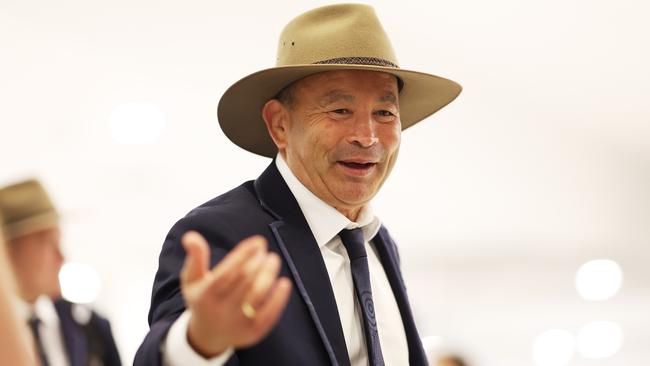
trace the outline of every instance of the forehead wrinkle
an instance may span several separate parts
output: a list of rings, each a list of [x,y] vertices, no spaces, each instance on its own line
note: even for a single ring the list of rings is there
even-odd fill
[[[353,95],[345,94],[342,90],[336,89],[331,91],[330,91],[323,96],[319,101],[319,106],[326,106],[333,103],[338,101],[343,100],[350,103],[355,101],[355,97]]]

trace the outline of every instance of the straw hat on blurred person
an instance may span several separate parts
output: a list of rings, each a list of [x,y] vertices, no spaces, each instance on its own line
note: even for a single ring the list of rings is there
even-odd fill
[[[2,226],[6,240],[9,241],[16,238],[43,230],[58,227],[60,215],[40,182],[34,179],[24,181],[10,185],[0,189],[0,213],[4,218],[4,222]]]

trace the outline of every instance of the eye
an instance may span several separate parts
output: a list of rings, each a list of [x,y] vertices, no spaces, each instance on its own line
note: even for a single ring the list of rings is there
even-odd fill
[[[388,117],[395,116],[391,111],[385,110],[379,110],[381,111],[377,111],[377,115],[378,114],[383,117]]]
[[[397,112],[393,112],[390,110],[379,110],[374,113],[376,116],[377,121],[382,122],[389,123],[395,121],[397,118]]]
[[[337,110],[333,110],[332,113],[341,114],[349,114],[350,112],[350,110],[346,109],[335,109]]]
[[[330,117],[331,118],[337,120],[343,120],[348,118],[352,115],[352,111],[349,109],[343,108],[339,108],[337,109],[333,109],[328,112],[327,112]]]

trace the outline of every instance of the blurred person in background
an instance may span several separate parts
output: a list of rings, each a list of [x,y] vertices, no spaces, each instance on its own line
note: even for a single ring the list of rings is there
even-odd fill
[[[257,365],[424,366],[428,364],[413,317],[400,269],[396,243],[373,212],[369,204],[390,173],[398,155],[401,132],[448,104],[460,93],[462,87],[450,80],[419,72],[400,69],[389,40],[372,7],[358,4],[339,4],[313,9],[293,19],[279,36],[277,66],[249,75],[230,87],[219,101],[218,118],[223,132],[239,147],[274,160],[255,181],[250,181],[194,209],[172,227],[161,250],[149,315],[150,330],[135,358],[135,365]],[[211,165],[205,167],[221,174],[231,174]]]
[[[13,274],[10,270],[9,263],[1,229],[0,230],[0,325],[0,356],[3,364],[18,366],[25,366],[34,365],[34,358],[29,356],[32,354],[28,341],[28,333],[26,324],[20,322],[15,311],[13,297],[15,293],[15,284],[13,280]],[[0,229],[3,221],[0,215]]]
[[[3,230],[9,261],[17,284],[14,298],[17,308],[19,319],[29,326],[36,356],[41,366],[120,366],[121,362],[111,332],[109,322],[85,306],[71,303],[61,298],[61,292],[58,275],[64,260],[60,247],[61,233],[59,227],[59,214],[41,184],[35,180],[28,180],[0,188],[0,213],[4,217]]]

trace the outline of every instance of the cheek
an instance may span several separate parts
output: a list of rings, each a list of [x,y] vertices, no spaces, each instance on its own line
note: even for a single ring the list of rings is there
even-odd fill
[[[34,263],[39,266],[49,271],[59,266],[60,264],[59,256],[57,255],[56,251],[49,247],[42,247],[40,251],[34,254]]]
[[[401,125],[398,123],[386,126],[379,131],[379,138],[389,156],[398,150],[401,140]]]
[[[35,259],[37,255],[37,251],[31,250],[26,245],[12,253],[12,260],[17,269],[22,271],[29,270],[34,267],[38,265],[37,261]]]
[[[314,129],[307,130],[302,136],[302,140],[300,141],[302,153],[303,156],[311,159],[310,163],[320,165],[326,163],[328,155],[331,151],[335,149],[337,144],[335,131],[331,129]]]
[[[395,164],[398,155],[401,142],[401,127],[398,123],[397,128],[387,129],[386,133],[383,137],[382,141],[386,156],[385,156],[387,164],[385,164],[384,168],[380,174],[382,175],[382,182],[387,178]]]

